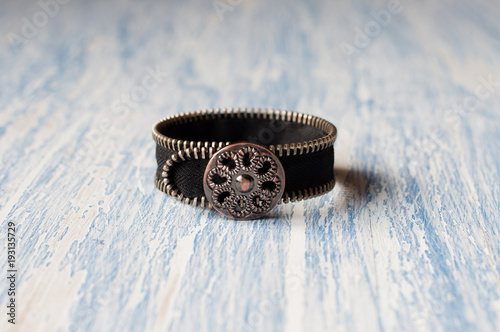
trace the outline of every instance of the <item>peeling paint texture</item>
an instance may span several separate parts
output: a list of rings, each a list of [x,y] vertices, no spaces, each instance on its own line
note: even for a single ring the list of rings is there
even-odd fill
[[[2,1],[0,13],[0,203],[1,331],[448,331],[500,331],[500,7],[496,0],[454,1],[249,1],[210,0],[200,1],[90,1]],[[336,188],[328,194],[315,199],[277,206],[265,220],[235,221],[206,209],[185,205],[155,189],[153,179],[156,165],[151,126],[160,118],[180,112],[217,107],[263,107],[292,110],[326,118],[338,127],[335,155]],[[8,324],[7,223],[15,222],[17,242],[16,325]]]

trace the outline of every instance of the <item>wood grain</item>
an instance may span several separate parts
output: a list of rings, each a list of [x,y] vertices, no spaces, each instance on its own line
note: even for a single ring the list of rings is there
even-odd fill
[[[215,1],[152,2],[124,1],[75,1],[57,5],[57,11],[21,44],[11,44],[12,33],[23,36],[24,25],[43,19],[43,8],[35,1],[5,2],[0,13],[1,48],[0,59],[0,208],[2,255],[0,266],[7,272],[7,222],[17,223],[17,325],[8,324],[3,313],[1,331],[473,331],[498,331],[500,327],[500,112],[500,7],[493,1],[402,1],[398,4],[383,1],[367,2]],[[269,218],[255,221],[233,221],[207,210],[184,205],[156,190],[152,178],[156,168],[150,128],[158,118],[183,111],[225,106],[252,106],[294,110],[325,117],[337,126],[336,159],[337,186],[332,193],[313,200],[278,206]],[[0,282],[0,302],[6,312],[8,283]],[[384,9],[391,17],[373,24]],[[367,28],[372,37],[359,34]],[[346,57],[348,46],[356,52]]]

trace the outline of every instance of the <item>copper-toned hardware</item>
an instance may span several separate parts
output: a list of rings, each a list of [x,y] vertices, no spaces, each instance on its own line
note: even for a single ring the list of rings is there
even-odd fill
[[[268,149],[254,143],[236,143],[223,148],[213,155],[206,168],[204,175],[204,191],[208,202],[219,212],[229,217],[237,219],[256,219],[266,214],[280,202],[284,191],[285,177],[283,168],[277,157]]]

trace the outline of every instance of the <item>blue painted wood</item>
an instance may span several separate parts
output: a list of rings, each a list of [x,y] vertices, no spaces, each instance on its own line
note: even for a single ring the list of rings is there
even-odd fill
[[[218,1],[214,2],[79,1],[56,5],[49,7],[28,1],[3,3],[1,12],[0,95],[0,218],[3,222],[1,268],[7,271],[7,222],[16,221],[18,242],[17,323],[13,330],[2,316],[2,330],[93,331],[217,331],[498,331],[500,324],[500,207],[499,203],[500,97],[500,43],[499,8],[494,1],[433,3],[429,1],[369,2]],[[313,200],[276,207],[270,219],[243,222],[226,219],[210,211],[183,205],[155,190],[152,179],[156,167],[150,127],[158,118],[183,111],[222,106],[260,106],[294,110],[323,116],[337,125],[336,160],[337,186],[332,193]],[[6,306],[8,284],[0,282],[0,302]]]

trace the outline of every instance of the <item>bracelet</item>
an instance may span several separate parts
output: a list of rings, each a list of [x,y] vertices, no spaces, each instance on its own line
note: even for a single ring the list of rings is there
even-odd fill
[[[173,115],[162,119],[153,126],[153,138],[156,143],[156,156],[158,167],[155,177],[155,184],[158,189],[188,204],[212,208],[229,217],[237,219],[255,219],[263,216],[278,204],[304,200],[324,194],[333,189],[335,182],[333,167],[334,159],[334,150],[333,146],[337,133],[336,127],[328,121],[314,116],[296,112],[268,109],[229,108],[204,110]]]

